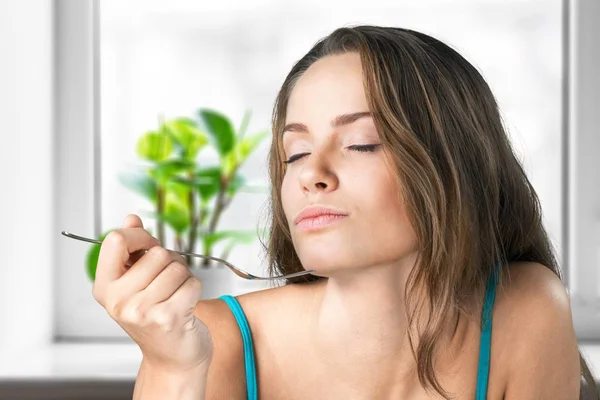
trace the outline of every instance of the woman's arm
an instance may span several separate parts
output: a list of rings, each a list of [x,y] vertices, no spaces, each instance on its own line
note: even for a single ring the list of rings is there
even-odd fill
[[[197,369],[186,371],[169,371],[157,366],[150,365],[143,359],[140,368],[134,390],[133,399],[138,400],[163,399],[200,400],[206,399],[206,387],[208,372],[208,366],[201,366]]]
[[[194,313],[207,327],[211,334],[214,349],[210,364],[185,372],[179,372],[169,371],[160,366],[151,365],[143,360],[136,380],[133,399],[138,400],[171,399],[216,400],[243,400],[247,399],[246,390],[243,341],[235,318],[226,303],[218,299],[211,299],[198,302]]]
[[[212,359],[209,365],[185,372],[170,372],[159,366],[150,365],[143,360],[136,380],[133,399],[138,400],[171,399],[243,400],[247,399],[246,390],[243,341],[235,318],[226,303],[217,299],[199,301],[194,313],[208,328],[211,334],[214,349]]]

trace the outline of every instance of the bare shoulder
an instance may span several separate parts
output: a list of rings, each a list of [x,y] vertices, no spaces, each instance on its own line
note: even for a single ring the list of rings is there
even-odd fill
[[[223,300],[217,299],[201,300],[195,308],[195,315],[207,325],[212,337],[214,348],[213,358],[209,371],[207,386],[207,399],[216,400],[246,399],[246,382],[243,343],[239,327],[230,308]],[[236,297],[241,306],[249,324],[257,358],[257,364],[259,384],[265,389],[261,377],[261,370],[265,371],[265,365],[273,364],[264,358],[270,354],[267,346],[276,345],[275,339],[285,337],[281,329],[293,329],[293,324],[285,324],[301,311],[302,306],[298,307],[310,294],[309,284],[294,284],[247,293]]]
[[[208,328],[211,334],[214,350],[207,381],[206,398],[213,400],[246,399],[246,388],[244,364],[243,345],[241,334],[234,316],[225,302],[219,299],[200,300],[195,308],[194,313]]]
[[[514,263],[506,270],[498,287],[494,312],[494,332],[496,349],[500,351],[498,360],[506,379],[505,399],[538,398],[568,399],[577,398],[580,379],[580,370],[578,348],[572,321],[569,297],[563,282],[548,268],[539,263]]]
[[[321,282],[308,282],[310,283],[291,284],[274,288],[248,293],[237,297],[237,298],[245,313],[252,330],[252,334],[258,345],[264,340],[273,341],[274,337],[283,335],[286,327],[294,329],[294,321],[298,321],[301,316],[312,311],[312,300],[316,294]]]
[[[307,282],[309,283],[292,284],[248,293],[237,297],[245,312],[250,318],[254,317],[257,318],[268,310],[268,314],[275,314],[279,312],[289,312],[289,307],[303,304],[307,304],[307,300],[311,298],[316,293],[315,289],[319,286],[320,282]]]

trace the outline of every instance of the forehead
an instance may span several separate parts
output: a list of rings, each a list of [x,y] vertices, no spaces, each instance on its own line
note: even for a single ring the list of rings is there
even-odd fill
[[[369,111],[364,89],[362,69],[360,57],[357,53],[344,53],[346,54],[328,56],[316,61],[297,81],[291,93],[286,112],[286,122],[296,122],[309,123],[321,120],[329,120],[337,115],[345,113]]]

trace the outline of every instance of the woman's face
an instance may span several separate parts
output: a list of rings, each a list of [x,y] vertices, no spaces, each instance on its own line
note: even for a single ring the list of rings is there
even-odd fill
[[[305,269],[315,269],[320,276],[332,276],[344,270],[396,263],[416,250],[416,237],[405,212],[393,166],[386,156],[369,110],[364,90],[360,56],[354,52],[341,55],[329,56],[316,62],[300,77],[292,91],[287,108],[286,125],[282,141],[287,165],[281,189],[283,206],[296,250]]]

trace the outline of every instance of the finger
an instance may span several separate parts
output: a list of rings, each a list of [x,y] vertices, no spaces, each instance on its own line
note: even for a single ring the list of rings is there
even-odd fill
[[[138,215],[134,214],[130,214],[125,218],[123,228],[144,228],[143,223],[141,219]],[[125,264],[129,267],[133,265],[145,254],[146,250],[141,250],[135,252],[131,254],[129,259]]]
[[[126,267],[130,267],[132,266],[140,260],[148,250],[144,249],[145,250],[139,250],[132,253],[131,253],[129,258],[126,263]]]
[[[190,275],[183,283],[170,297],[158,305],[164,305],[173,310],[180,310],[179,313],[187,311],[193,314],[197,304],[201,300],[202,290],[202,284],[201,280],[193,275]]]
[[[127,215],[124,221],[123,228],[144,228],[143,223],[139,216],[135,214],[131,214]]]
[[[191,324],[184,324],[183,329],[188,330],[193,329],[195,325],[199,322],[194,313],[195,308],[201,298],[201,283],[199,279],[191,275],[171,297],[162,302],[153,305],[149,307],[146,315],[150,321],[153,321],[167,331],[171,331],[177,326],[187,319]]]
[[[151,248],[158,245],[158,240],[154,238],[146,231],[142,228],[131,228],[112,231],[106,236],[101,246],[96,274],[96,283],[101,284],[114,281],[120,278],[127,270],[126,266],[131,254],[137,251]]]
[[[175,262],[182,264],[186,279],[190,272],[185,265],[185,261],[183,257],[177,253],[163,248],[158,245],[149,249],[147,253],[142,256],[139,261],[134,264],[118,281],[118,286],[120,286],[122,291],[132,294],[144,290],[171,264]]]
[[[148,304],[157,304],[167,300],[191,277],[193,276],[189,269],[181,262],[173,262],[166,267],[143,291],[144,301]]]

